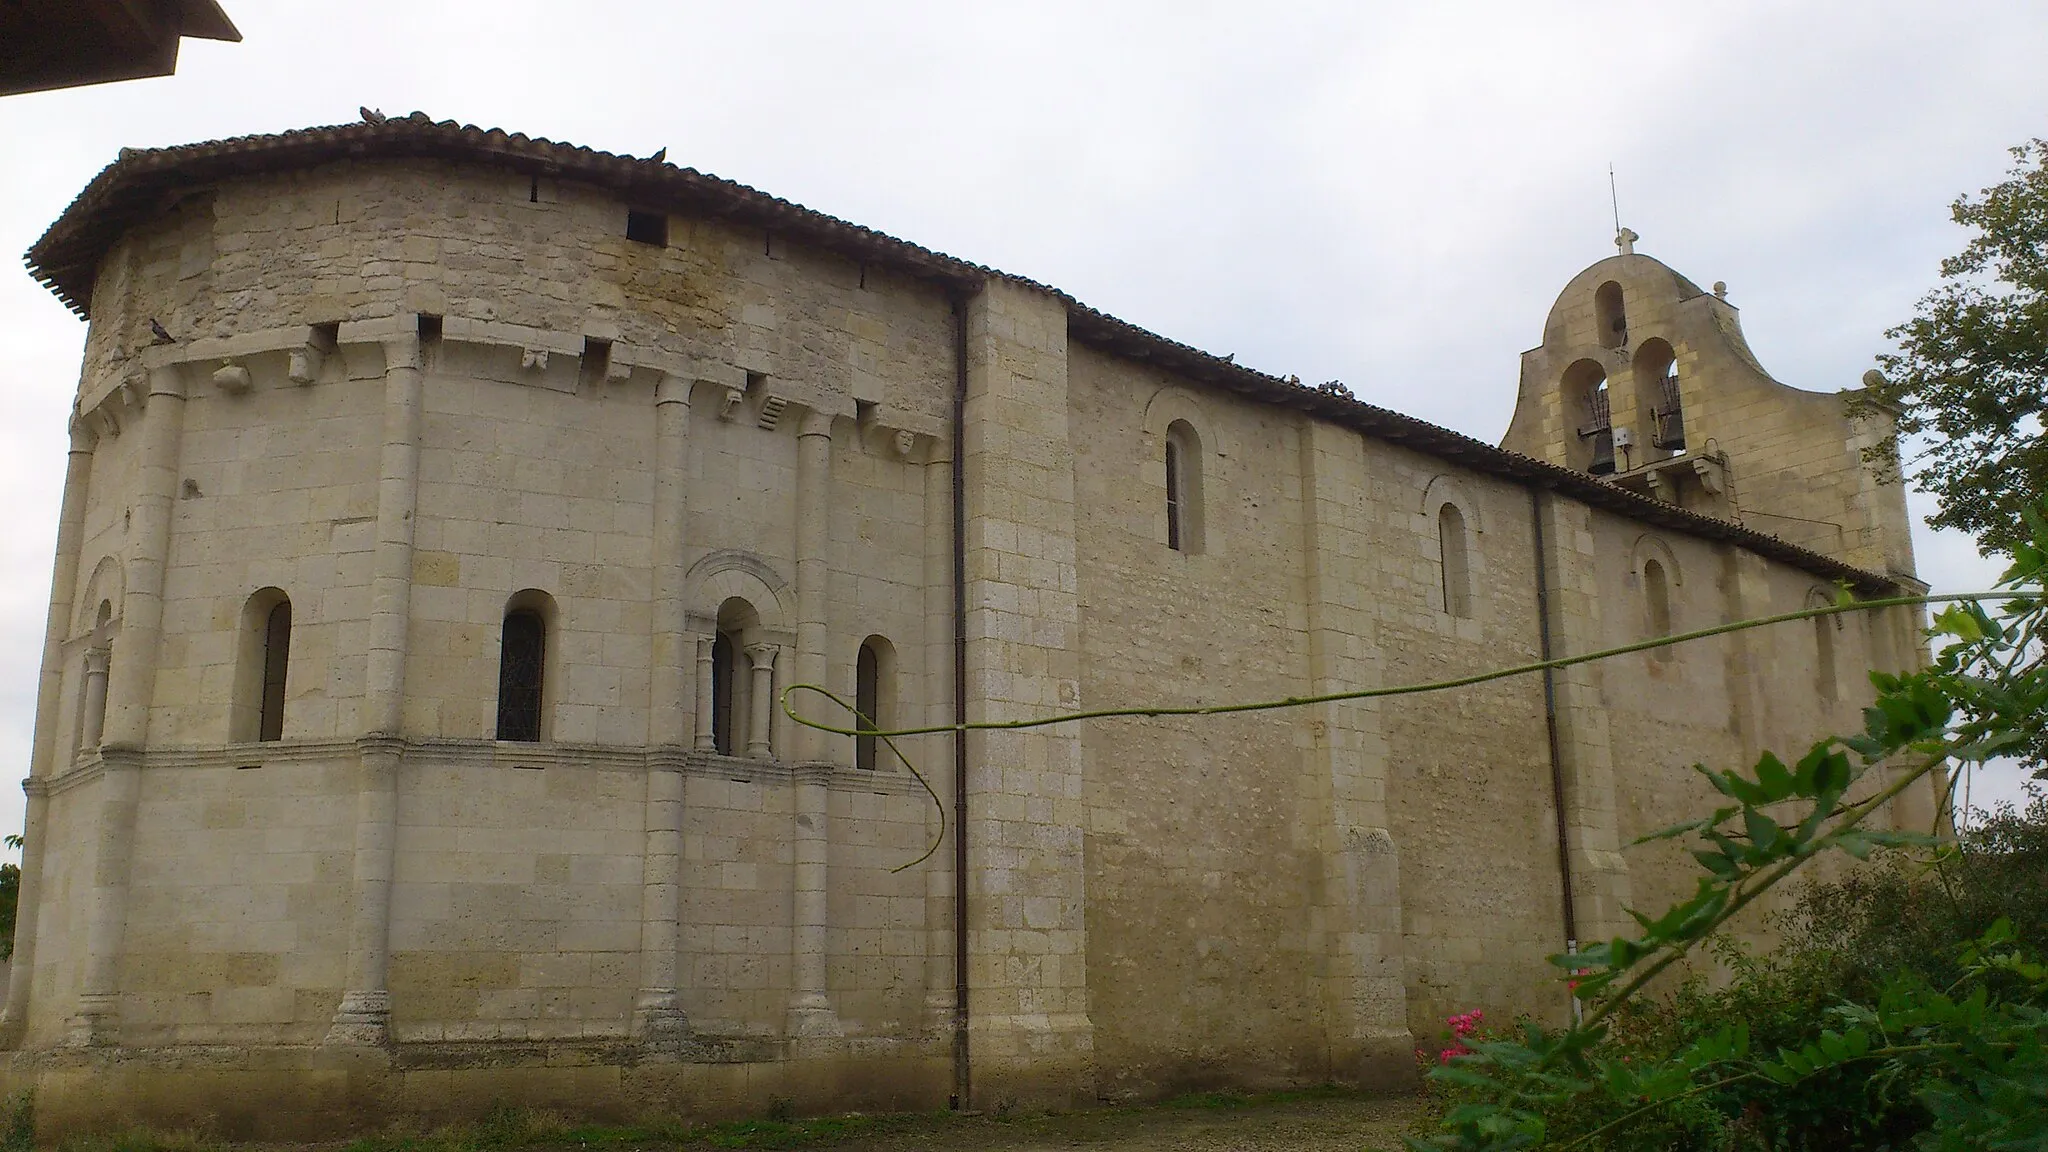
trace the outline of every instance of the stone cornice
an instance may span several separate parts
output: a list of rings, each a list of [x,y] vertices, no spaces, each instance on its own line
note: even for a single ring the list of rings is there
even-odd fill
[[[820,782],[832,790],[915,796],[923,793],[915,778],[899,766],[866,770],[828,762],[793,762],[724,755],[673,746],[628,746],[448,739],[413,740],[377,734],[354,740],[288,741],[202,746],[173,746],[141,750],[109,749],[83,758],[61,773],[22,781],[25,794],[55,796],[100,778],[111,763],[152,771],[235,768],[253,770],[276,766],[353,760],[368,752],[396,752],[403,767],[433,765],[492,766],[513,769],[593,770],[619,772],[672,771],[693,777],[771,785]]]

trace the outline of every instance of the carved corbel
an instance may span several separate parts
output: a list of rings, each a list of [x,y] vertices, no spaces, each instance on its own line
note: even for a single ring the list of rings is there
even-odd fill
[[[900,459],[909,459],[916,442],[916,433],[906,429],[900,429],[895,432],[892,440],[895,455]]]
[[[251,377],[247,368],[230,360],[225,362],[212,373],[211,379],[214,386],[222,392],[232,395],[241,395],[249,391],[252,385]]]
[[[1724,474],[1720,462],[1702,458],[1693,461],[1693,467],[1701,482],[1704,489],[1711,494],[1720,495],[1724,490]]]
[[[721,421],[730,422],[735,419],[740,405],[744,397],[743,389],[730,387],[725,389],[719,410],[718,417]]]
[[[548,365],[549,353],[547,349],[523,348],[521,355],[521,369],[537,371],[545,371]]]
[[[788,404],[787,398],[779,395],[768,394],[763,399],[757,421],[758,426],[764,430],[775,431]]]
[[[314,346],[310,344],[290,350],[288,361],[288,378],[296,384],[305,385],[313,383],[318,376],[324,363],[326,353]]]

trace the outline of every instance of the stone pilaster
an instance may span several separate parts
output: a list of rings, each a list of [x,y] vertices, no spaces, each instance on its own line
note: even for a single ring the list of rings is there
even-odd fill
[[[808,727],[795,725],[789,757],[805,763],[794,784],[792,899],[792,986],[787,1029],[791,1037],[805,1038],[836,1035],[840,1031],[826,987],[830,821],[827,770],[817,766],[830,759],[835,737]],[[805,414],[798,433],[795,522],[796,665],[793,682],[825,684],[829,677],[827,601],[832,433],[832,415],[814,410]]]
[[[699,663],[689,641],[684,600],[684,555],[687,501],[691,381],[670,373],[662,377],[655,390],[655,450],[652,537],[654,547],[652,653],[649,711],[649,744],[682,747],[687,741],[687,723],[694,718],[691,695],[686,689],[689,671]]]
[[[968,720],[1009,720],[1080,705],[1074,458],[1069,432],[1066,313],[1058,299],[1030,288],[993,278],[967,306],[968,400],[960,459],[966,482]],[[974,732],[969,740],[967,845],[968,853],[969,1046],[975,1107],[1005,1099],[1027,1104],[1070,1104],[1093,1099],[1093,1036],[1087,1000],[1083,780],[1080,734],[1072,725],[1034,730]]]
[[[1324,991],[1325,1024],[1334,1079],[1383,1087],[1413,1082],[1413,1046],[1407,1022],[1399,854],[1388,816],[1388,757],[1378,701],[1347,701],[1314,706],[1304,712],[1308,785],[1303,791],[1317,809],[1302,825],[1315,829],[1324,870],[1322,919],[1329,965]],[[1305,421],[1300,434],[1309,693],[1323,694],[1380,685],[1384,675],[1375,619],[1358,573],[1369,569],[1372,555],[1362,517],[1367,506],[1363,443],[1356,433],[1317,421]]]
[[[70,1022],[69,1044],[83,1048],[116,1044],[119,1026],[118,966],[125,932],[133,834],[139,801],[142,752],[130,747],[109,747],[101,753],[102,777],[97,785],[100,801],[97,822],[100,834],[93,875],[92,899],[86,939],[85,973],[75,1015]]]
[[[388,989],[390,904],[394,876],[398,774],[403,763],[404,743],[396,736],[370,735],[358,740],[359,782],[348,983],[326,1037],[327,1044],[378,1046],[387,1042],[391,1003]]]
[[[5,1016],[0,1018],[0,1048],[11,1049],[20,1047],[25,1032],[35,962],[36,939],[42,889],[41,881],[47,835],[48,791],[45,781],[33,776],[23,781],[26,803],[21,883],[18,905],[14,952],[11,959]]]
[[[359,741],[359,781],[348,982],[327,1038],[329,1044],[380,1045],[388,1041],[390,1002],[388,987],[390,908],[395,862],[398,777],[405,756],[402,729],[423,402],[420,342],[415,331],[390,334],[383,342],[385,361],[384,434],[379,485],[364,704],[365,733]]]
[[[828,996],[826,967],[829,828],[827,783],[831,769],[828,765],[811,763],[798,766],[793,784],[795,807],[792,836],[793,862],[792,987],[785,1030],[792,1039],[803,1040],[836,1036],[842,1031]]]
[[[1621,851],[1613,761],[1598,664],[1564,668],[1555,673],[1558,738],[1566,792],[1565,801],[1577,929],[1581,942],[1594,942],[1637,930],[1625,911],[1630,901],[1629,873]],[[1544,523],[1550,626],[1555,656],[1593,652],[1602,646],[1601,603],[1598,591],[1591,509],[1545,492],[1535,496]]]
[[[950,445],[934,444],[924,469],[924,690],[926,726],[953,723],[952,521],[952,462]],[[954,861],[950,818],[932,810],[927,826],[934,835],[944,826],[947,838],[925,864],[926,988],[923,1025],[927,1035],[936,1038],[949,1033],[954,1023],[954,952],[953,925]],[[953,736],[920,737],[922,771],[950,814],[953,795]]]
[[[1729,655],[1729,692],[1736,732],[1741,741],[1745,763],[1753,761],[1763,749],[1763,738],[1769,710],[1768,686],[1779,682],[1774,670],[1773,642],[1783,640],[1782,625],[1768,630],[1744,630],[1726,636]],[[1769,585],[1769,562],[1750,552],[1730,545],[1723,549],[1723,583],[1728,601],[1726,620],[1738,621],[1772,613]]]
[[[181,439],[186,399],[184,380],[176,364],[152,368],[148,374],[148,398],[139,432],[142,438],[137,475],[137,493],[126,548],[126,582],[115,648],[121,653],[110,674],[105,740],[108,744],[138,750],[146,746],[150,704],[154,689],[163,611],[162,593],[170,540],[173,503],[177,494]]]
[[[647,778],[645,848],[642,885],[641,984],[636,1000],[634,1031],[645,1047],[658,1050],[671,1048],[688,1034],[688,1022],[679,1005],[677,985],[680,904],[684,758],[680,747],[659,747],[650,753]]]
[[[13,954],[4,1009],[0,1011],[0,1048],[18,1047],[24,1029],[35,962],[35,937],[42,893],[41,876],[48,793],[37,783],[53,773],[63,672],[63,646],[73,615],[84,513],[89,498],[91,467],[97,437],[80,419],[72,419],[45,634],[29,775],[23,786],[28,794],[21,879]],[[106,684],[105,651],[101,650],[98,709],[103,730]]]
[[[380,473],[365,692],[365,727],[368,732],[395,735],[401,732],[409,622],[423,396],[419,340],[416,335],[397,336],[383,342],[386,361],[382,456]]]
[[[148,370],[148,397],[141,424],[136,498],[125,548],[126,581],[120,625],[114,644],[121,654],[109,672],[102,756],[103,776],[98,786],[101,798],[84,978],[71,1032],[71,1042],[88,1047],[112,1043],[118,1030],[118,970],[126,920],[130,854],[140,792],[140,776],[154,686],[163,611],[162,593],[170,543],[172,510],[177,488],[185,399],[185,384],[177,365],[165,363]]]
[[[690,379],[667,373],[655,387],[656,442],[652,534],[654,545],[652,653],[649,710],[649,755],[644,818],[645,836],[642,879],[641,984],[636,1000],[634,1031],[644,1045],[655,1050],[669,1049],[687,1034],[688,1022],[680,1008],[677,989],[684,792],[682,772],[687,720],[696,719],[700,741],[709,737],[709,711],[685,689],[697,687],[685,669],[694,670],[708,686],[709,644],[691,644],[685,616],[683,551],[685,545]]]
[[[795,504],[794,589],[797,616],[795,682],[825,685],[829,679],[827,606],[832,435],[832,416],[816,410],[804,414],[798,436]],[[837,738],[806,726],[795,726],[792,746],[785,754],[796,761],[823,761],[831,759],[830,752]]]
[[[64,671],[63,646],[70,629],[78,580],[79,552],[85,511],[89,496],[91,468],[98,437],[81,420],[73,418],[70,429],[70,441],[57,536],[56,551],[43,647],[42,674],[38,690],[35,730],[29,774],[33,777],[46,776],[52,772],[59,725],[58,712]],[[21,924],[17,923],[17,955]],[[23,915],[30,915],[24,904]]]

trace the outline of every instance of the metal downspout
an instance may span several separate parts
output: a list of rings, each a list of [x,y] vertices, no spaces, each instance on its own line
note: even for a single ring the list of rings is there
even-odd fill
[[[954,1006],[953,1053],[954,1091],[950,1105],[958,1110],[970,1107],[971,1087],[968,1036],[969,1024],[967,790],[968,755],[966,725],[967,666],[964,426],[968,381],[967,300],[962,294],[952,299],[955,333],[955,384],[951,416],[953,464],[951,471],[952,545],[953,702],[954,806]]]
[[[1570,856],[1569,827],[1557,708],[1555,669],[1547,667],[1542,672],[1545,717],[1553,804],[1556,821],[1558,862],[1561,890],[1563,927],[1567,951],[1576,951],[1578,946],[1575,903]],[[1549,552],[1544,529],[1542,489],[1531,487],[1532,521],[1535,564],[1535,591],[1538,614],[1539,650],[1540,659],[1547,662],[1555,658],[1550,620],[1550,596],[1548,582]],[[1573,1013],[1576,1021],[1579,1008],[1578,999],[1573,997]]]

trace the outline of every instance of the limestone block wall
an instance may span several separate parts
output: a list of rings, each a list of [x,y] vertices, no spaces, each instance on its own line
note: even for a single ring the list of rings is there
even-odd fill
[[[313,1043],[324,1035],[343,983],[355,790],[354,749],[329,743],[248,749],[242,757],[196,753],[154,755],[142,773],[142,798],[129,874],[129,901],[119,974],[123,1041],[130,1044]]]
[[[1086,846],[1090,991],[1102,1093],[1125,1097],[1174,1084],[1310,1081],[1332,1075],[1321,970],[1334,940],[1313,913],[1323,874],[1321,788],[1304,760],[1308,718],[1277,711],[1224,717],[1113,721],[1081,728],[1089,825]],[[1205,704],[1281,697],[1304,691],[1310,670],[1303,601],[1300,425],[1290,414],[1191,388],[1185,381],[1073,346],[1068,427],[1075,453],[1083,695],[1092,706]],[[1199,549],[1170,549],[1164,525],[1164,437],[1177,420],[1199,436],[1202,505]]]
[[[23,956],[18,938],[15,967],[30,969],[9,978],[30,980],[23,1044],[44,1048],[62,1041],[84,983],[86,962],[84,941],[89,923],[98,868],[98,835],[103,779],[79,779],[48,797],[46,842],[38,869],[37,938],[33,956]]]
[[[1092,723],[1080,733],[1087,766],[1090,1000],[1102,1092],[1139,1093],[1210,1083],[1345,1074],[1347,951],[1384,902],[1393,912],[1393,1013],[1405,1036],[1434,1037],[1445,1015],[1470,1008],[1561,1020],[1570,1003],[1546,957],[1564,948],[1566,931],[1541,677],[1529,676],[1446,692],[1291,712]],[[1646,526],[1367,437],[1298,422],[1077,344],[1068,350],[1082,600],[1083,695],[1092,705],[1221,703],[1445,679],[1540,657],[1536,516],[1542,517],[1553,654],[1571,654],[1833,600],[1816,577],[1738,550]],[[1827,632],[1834,677],[1824,698],[1818,632],[1809,622],[1626,656],[1558,672],[1557,694],[1577,937],[1590,942],[1627,929],[1626,908],[1658,909],[1691,893],[1697,865],[1668,845],[1630,846],[1636,837],[1714,804],[1692,763],[1747,767],[1765,747],[1795,756],[1820,734],[1856,726],[1873,626],[1853,619]],[[1200,437],[1200,547],[1171,548],[1166,533],[1165,432],[1179,421]],[[1372,855],[1316,832],[1339,826],[1386,838]],[[1668,619],[1652,619],[1645,562],[1662,567]],[[1398,877],[1389,893],[1357,878],[1365,858]],[[1760,914],[1745,925],[1754,940],[1770,938]],[[1461,538],[1447,571],[1446,532]],[[1290,743],[1300,769],[1275,760]]]
[[[423,737],[490,738],[495,732],[501,625],[515,592],[542,592],[554,607],[547,664],[552,689],[543,705],[542,739],[566,743],[645,744],[649,683],[652,457],[651,383],[582,395],[540,385],[480,377],[482,349],[449,340],[426,372],[418,517],[412,562],[413,586],[404,728]]]
[[[1014,284],[993,280],[966,310],[967,394],[960,465],[965,471],[966,711],[969,722],[1018,719],[1082,705],[1076,448],[1069,437],[1070,383],[1065,309],[1054,299]],[[1024,1099],[1085,1101],[1093,1067],[1084,817],[1085,759],[1081,732],[1068,728],[974,732],[968,738],[968,981],[972,995],[968,1042],[976,1072]]]
[[[228,181],[121,241],[96,286],[84,375],[88,389],[120,361],[152,343],[147,321],[155,318],[183,341],[279,325],[359,320],[421,311],[518,325],[580,337],[594,324],[598,335],[630,345],[723,361],[790,382],[809,400],[855,397],[938,430],[951,392],[951,328],[947,301],[899,275],[706,219],[674,216],[665,247],[638,243],[624,237],[628,206],[613,194],[581,185],[480,167],[380,159]]]
[[[1525,677],[1384,702],[1394,836],[1403,849],[1403,929],[1408,962],[1408,1019],[1421,1045],[1442,1034],[1444,1016],[1472,1009],[1556,1018],[1562,1001],[1545,986],[1552,972],[1544,959],[1564,942],[1541,678]],[[1539,654],[1530,492],[1392,446],[1374,445],[1370,453],[1384,498],[1376,502],[1382,562],[1373,573],[1388,684],[1431,682],[1535,659]],[[1444,506],[1456,508],[1465,538],[1465,614],[1454,614],[1445,602]]]
[[[292,603],[292,645],[285,711],[286,737],[295,740],[347,740],[359,732],[363,669],[360,623],[367,615],[377,459],[379,383],[352,378],[314,387],[262,387],[237,397],[203,385],[191,387],[179,455],[180,498],[175,502],[165,586],[164,629],[150,720],[152,744],[195,745],[253,739],[254,732],[232,732],[245,604],[259,589],[280,589]],[[208,370],[202,364],[186,372],[203,378]]]

